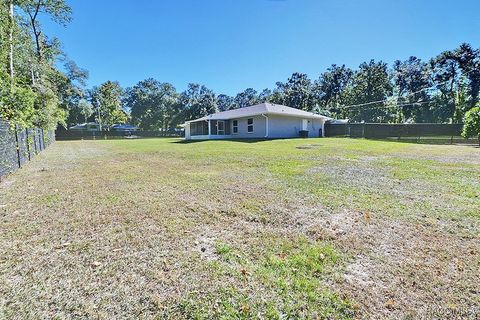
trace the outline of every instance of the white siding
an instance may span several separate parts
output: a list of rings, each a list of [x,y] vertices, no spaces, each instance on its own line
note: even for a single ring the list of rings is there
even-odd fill
[[[308,119],[300,117],[277,115],[268,115],[268,134],[267,138],[299,138],[299,131],[302,130],[302,126],[303,120],[307,119],[307,128],[309,132],[309,137],[319,137],[320,128],[323,131],[324,120],[320,119]],[[260,139],[266,137],[266,123],[267,119],[261,115],[256,115],[256,116],[234,119],[230,120],[228,125],[230,126],[230,135],[221,136],[215,135],[207,136],[190,136],[189,126],[185,126],[186,139],[240,139],[251,138]],[[253,118],[253,123],[254,129],[253,133],[248,133],[247,130],[248,126],[247,121],[249,118]],[[233,133],[233,120],[238,120],[238,134]]]

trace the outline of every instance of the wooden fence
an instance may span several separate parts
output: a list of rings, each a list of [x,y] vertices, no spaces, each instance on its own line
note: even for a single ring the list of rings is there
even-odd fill
[[[328,137],[342,136],[356,138],[379,138],[410,138],[433,137],[460,137],[463,126],[462,124],[438,124],[426,123],[404,124],[390,124],[368,123],[336,124],[325,123],[325,135]]]
[[[13,126],[8,122],[0,120],[0,178],[16,170],[55,141],[55,135],[53,131],[45,131],[40,128],[31,128],[25,129],[15,125]]]

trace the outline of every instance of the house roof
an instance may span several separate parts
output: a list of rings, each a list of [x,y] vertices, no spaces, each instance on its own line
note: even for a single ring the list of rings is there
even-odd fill
[[[226,120],[246,117],[264,114],[265,115],[280,115],[296,117],[300,117],[312,119],[313,118],[329,120],[330,118],[320,115],[294,108],[282,105],[267,103],[263,103],[257,105],[241,108],[211,114],[201,118],[189,121],[187,123],[200,121],[211,120]]]

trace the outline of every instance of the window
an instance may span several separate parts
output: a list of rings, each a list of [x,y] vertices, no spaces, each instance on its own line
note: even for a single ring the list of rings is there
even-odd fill
[[[253,133],[254,129],[253,122],[253,118],[248,118],[247,121],[247,132],[249,133]]]
[[[237,134],[238,132],[238,120],[233,120],[232,123],[232,130],[233,134]]]

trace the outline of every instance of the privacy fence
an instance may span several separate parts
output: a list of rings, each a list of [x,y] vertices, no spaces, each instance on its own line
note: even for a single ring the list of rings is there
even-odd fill
[[[435,124],[427,123],[405,124],[390,124],[368,123],[336,124],[331,124],[327,123],[325,126],[325,135],[328,137],[342,136],[346,137],[379,139],[386,138],[414,138],[437,137],[449,138],[453,140],[453,138],[460,138],[463,126],[462,124]]]
[[[134,131],[99,131],[77,130],[56,130],[56,140],[88,140],[111,139],[134,138],[144,138],[167,137],[181,137],[183,134],[183,132],[173,132],[151,131],[140,131],[142,130]]]
[[[16,170],[55,141],[55,136],[54,131],[45,131],[40,128],[34,128],[24,129],[17,126],[13,126],[6,121],[0,120],[0,178],[11,172]]]

